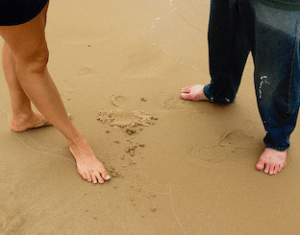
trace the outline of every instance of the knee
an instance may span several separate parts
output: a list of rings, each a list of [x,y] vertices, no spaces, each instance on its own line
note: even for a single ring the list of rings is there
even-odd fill
[[[43,73],[45,70],[48,63],[49,57],[49,52],[47,47],[42,47],[44,48],[39,48],[30,52],[17,57],[15,61],[16,61],[16,66],[17,70],[18,70],[24,73],[24,72],[35,73]]]

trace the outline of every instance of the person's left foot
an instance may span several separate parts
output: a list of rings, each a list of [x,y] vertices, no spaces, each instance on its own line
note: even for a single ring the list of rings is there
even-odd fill
[[[39,113],[32,113],[32,115],[19,117],[12,117],[10,125],[11,129],[17,132],[21,132],[26,130],[29,129],[38,128],[52,125],[51,123],[47,121],[45,117],[43,115]]]
[[[90,182],[103,184],[106,181],[110,179],[110,177],[102,163],[98,160],[89,146],[87,141],[83,135],[81,134],[77,141],[70,145],[70,151],[76,160],[77,168],[78,173],[82,176],[82,178]]]
[[[286,163],[287,154],[287,150],[285,151],[277,151],[273,149],[267,148],[266,148],[262,154],[259,160],[256,165],[257,170],[264,170],[264,173],[271,175],[274,175],[280,172],[284,167]]]

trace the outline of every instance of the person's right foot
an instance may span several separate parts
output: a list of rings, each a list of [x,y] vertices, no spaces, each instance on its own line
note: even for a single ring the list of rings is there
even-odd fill
[[[180,97],[185,100],[198,101],[207,101],[209,100],[205,95],[203,90],[204,86],[204,85],[198,84],[199,85],[194,85],[188,86],[184,88],[182,88]]]
[[[12,117],[11,120],[10,126],[13,131],[20,132],[30,129],[41,128],[41,127],[52,126],[52,122],[51,124],[41,113],[36,113],[32,112],[31,114],[24,114]],[[70,114],[68,114],[69,119],[70,118]]]
[[[16,117],[14,116],[12,117],[10,125],[11,129],[17,132],[21,132],[26,130],[29,129],[38,128],[52,125],[51,123],[46,120],[46,119],[42,114],[38,113],[33,113],[30,115],[24,115]]]

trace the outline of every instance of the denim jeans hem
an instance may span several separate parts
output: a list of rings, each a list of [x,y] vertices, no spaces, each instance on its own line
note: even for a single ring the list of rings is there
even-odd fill
[[[214,97],[211,92],[211,90],[210,92],[211,84],[208,84],[204,86],[203,91],[205,95],[210,101],[210,102],[220,104],[230,104],[234,102],[234,100],[230,100],[227,98]]]
[[[267,143],[265,143],[266,147],[267,148],[268,148],[278,151],[282,152],[288,149],[290,147],[280,147]]]
[[[214,101],[211,94],[210,95],[209,88],[209,84],[207,85],[205,85],[203,89],[203,91],[206,97],[213,103]]]

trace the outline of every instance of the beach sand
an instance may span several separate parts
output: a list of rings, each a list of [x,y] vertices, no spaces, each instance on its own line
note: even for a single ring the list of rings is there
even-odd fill
[[[299,143],[300,131],[297,127],[291,138],[292,145],[288,153],[287,167],[277,176],[269,176],[255,169],[255,165],[264,148],[262,140],[265,134],[257,108],[253,82],[253,63],[250,55],[245,69],[241,86],[235,102],[228,106],[211,104],[207,102],[191,102],[180,99],[181,88],[188,85],[209,82],[207,34],[210,0],[190,0],[96,1],[92,0],[78,1],[65,0],[61,1],[51,1],[49,9],[46,35],[50,52],[49,70],[59,90],[67,110],[72,116],[72,120],[78,129],[83,132],[97,156],[104,164],[112,176],[111,180],[103,185],[93,185],[83,180],[77,172],[75,162],[69,151],[66,140],[53,126],[19,133],[13,132],[9,126],[11,111],[8,88],[1,68],[0,77],[0,158],[0,235],[86,235],[122,235],[169,235],[286,234],[293,235],[300,234],[300,148]]]

